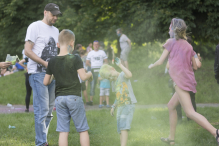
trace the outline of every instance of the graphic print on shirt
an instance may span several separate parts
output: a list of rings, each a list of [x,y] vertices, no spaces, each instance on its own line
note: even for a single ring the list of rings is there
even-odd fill
[[[57,56],[58,52],[58,47],[57,49],[55,41],[53,37],[50,37],[48,43],[46,43],[45,47],[42,52],[41,59],[43,59],[45,61],[49,62],[49,61],[52,57]],[[37,72],[45,72],[46,70],[46,68],[41,64],[37,64]]]
[[[122,82],[122,84],[115,83],[117,84],[116,87],[116,99],[118,103],[118,107],[119,106],[126,104],[130,104],[131,98],[130,100],[129,94],[128,87],[126,83],[127,82]]]
[[[99,57],[94,57],[95,62],[96,61],[99,61],[101,57],[102,56],[97,56]]]

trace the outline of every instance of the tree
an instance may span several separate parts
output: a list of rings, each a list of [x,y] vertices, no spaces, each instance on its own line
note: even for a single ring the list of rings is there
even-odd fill
[[[160,0],[93,0],[63,0],[59,1],[57,0],[53,2],[59,5],[63,14],[63,16],[59,18],[56,25],[60,30],[65,29],[72,29],[76,36],[76,43],[81,43],[86,45],[95,40],[103,41],[104,40],[112,41],[117,39],[115,30],[118,28],[123,28],[124,33],[130,38],[132,42],[138,45],[141,45],[146,42],[160,41],[163,42],[168,38],[168,29],[172,18],[176,18],[176,17],[184,19],[188,27],[188,31],[195,42],[194,45],[195,51],[198,47],[200,52],[205,56],[211,55],[214,49],[214,44],[217,44],[219,39],[218,32],[219,34],[219,23],[217,20],[219,16],[219,1],[215,0],[170,0],[166,1]],[[50,0],[43,1],[43,0],[34,1],[22,0],[1,0],[0,5],[0,58],[4,59],[7,53],[14,53],[16,54],[21,52],[23,48],[25,34],[28,26],[31,22],[42,19],[43,15],[42,13],[45,6]]]

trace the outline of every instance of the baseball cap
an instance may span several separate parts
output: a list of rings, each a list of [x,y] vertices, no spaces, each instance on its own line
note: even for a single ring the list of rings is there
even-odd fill
[[[44,10],[49,11],[54,15],[59,15],[60,14],[61,15],[62,14],[59,9],[59,6],[53,3],[49,3],[45,6]]]

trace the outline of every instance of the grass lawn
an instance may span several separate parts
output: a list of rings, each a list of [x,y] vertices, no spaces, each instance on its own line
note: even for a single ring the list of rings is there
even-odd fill
[[[171,90],[168,85],[169,76],[164,74],[165,64],[153,69],[149,70],[148,65],[154,62],[159,57],[162,52],[161,46],[158,42],[152,45],[148,45],[138,48],[133,47],[133,51],[130,54],[129,66],[133,76],[131,80],[134,92],[138,101],[138,104],[158,104],[167,103],[171,97]],[[167,137],[169,132],[169,125],[168,112],[167,108],[154,108],[152,109],[136,109],[132,125],[132,129],[129,134],[128,146],[155,146],[166,145],[160,142],[160,137]],[[35,136],[34,119],[33,113],[17,113],[13,114],[0,114],[0,146],[27,146],[34,145]],[[100,111],[87,111],[87,117],[90,128],[89,132],[90,136],[91,145],[96,146],[116,146],[120,143],[119,136],[116,129],[116,118],[109,115],[109,110],[104,109]],[[214,62],[213,60],[203,60],[202,64],[202,68],[195,73],[197,84],[198,82],[196,98],[197,103],[219,103],[219,94],[218,85],[214,78],[213,66]],[[182,124],[178,125],[176,133],[176,142],[177,146],[212,146],[216,145],[215,139],[208,132],[192,121],[188,122],[185,117]],[[9,103],[14,104],[25,104],[25,85],[23,72],[19,72],[8,76],[0,78],[0,104],[5,104]],[[218,114],[219,108],[198,108],[198,112],[202,114],[217,128],[219,128],[219,119]],[[54,118],[51,123],[49,131],[48,139],[50,146],[57,146],[58,142],[58,134],[56,131],[56,114],[54,111]],[[69,145],[79,146],[79,135],[76,131],[72,122],[71,124],[71,130],[69,138]],[[94,98],[94,104],[99,104],[99,89],[96,87],[96,95]],[[115,98],[115,94],[111,92],[110,100],[110,104],[112,104]],[[8,129],[8,125],[16,126],[16,129]]]
[[[153,108],[149,109],[136,109],[135,111],[131,130],[129,134],[128,146],[156,146],[165,145],[160,141],[160,137],[167,137],[169,133],[168,114],[167,108]],[[33,113],[18,113],[14,114],[0,114],[0,126],[1,124],[0,133],[0,146],[34,146],[35,129],[34,126],[34,117]],[[96,146],[115,146],[119,145],[119,134],[117,134],[116,123],[116,117],[111,117],[108,110],[104,109],[99,111],[87,111],[86,113],[88,121],[90,128],[89,132],[91,145]],[[184,118],[182,124],[177,125],[176,138],[176,142],[177,146],[215,146],[216,144],[215,138],[208,133],[205,129],[202,128],[193,121],[188,122],[186,118]],[[219,128],[218,122],[219,120],[218,114],[219,108],[198,108],[198,112],[202,114],[217,128]],[[54,130],[56,130],[56,123],[57,119],[55,111],[54,113],[54,117],[50,125],[48,139],[50,146],[58,146],[58,133]],[[71,128],[69,136],[69,145],[79,146],[79,135],[76,131],[74,127],[72,120],[71,123]],[[16,126],[16,129],[9,129],[8,126],[11,125]]]

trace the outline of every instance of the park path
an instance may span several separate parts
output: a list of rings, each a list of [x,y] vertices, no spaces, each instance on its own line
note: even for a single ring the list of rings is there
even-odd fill
[[[7,107],[7,105],[0,105],[0,114],[4,114],[17,113],[25,113],[25,106],[23,105],[12,105],[12,107]],[[156,104],[154,105],[136,105],[136,108],[143,108],[141,109],[148,108],[165,108],[168,106],[165,104]],[[219,103],[199,103],[198,102],[197,107],[219,107]],[[85,109],[86,111],[93,110],[98,110],[107,109],[106,107],[100,108],[99,109],[98,105],[88,106],[86,104]],[[33,112],[33,107],[34,106],[30,105],[30,112]]]

